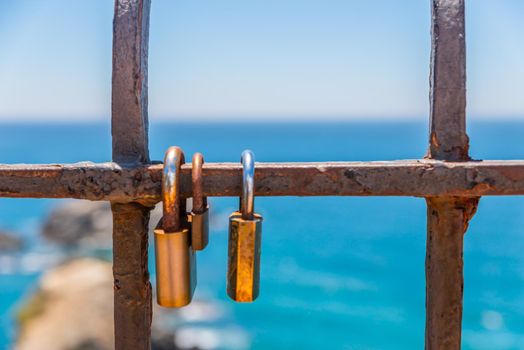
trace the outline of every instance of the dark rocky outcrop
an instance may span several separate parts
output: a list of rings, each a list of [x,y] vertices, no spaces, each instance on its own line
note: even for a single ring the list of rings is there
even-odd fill
[[[0,253],[8,253],[20,251],[23,247],[24,243],[22,239],[16,235],[16,233],[5,231],[0,230]]]
[[[100,248],[110,248],[112,244],[112,216],[109,203],[104,202],[77,201],[68,201],[54,209],[46,220],[42,229],[42,233],[49,241],[57,243],[64,246],[73,247]],[[160,207],[158,207],[151,213],[151,226],[156,225],[161,216]]]
[[[57,207],[52,211],[43,226],[42,233],[48,240],[59,244],[68,246],[85,245],[95,247],[111,246],[111,237],[112,221],[109,203],[103,202],[69,201],[64,204]]]

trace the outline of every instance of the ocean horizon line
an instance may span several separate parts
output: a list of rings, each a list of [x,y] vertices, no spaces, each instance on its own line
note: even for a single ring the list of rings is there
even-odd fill
[[[219,124],[258,124],[262,123],[279,124],[355,124],[378,123],[396,124],[401,123],[428,123],[430,116],[348,116],[348,117],[328,115],[324,116],[319,115],[315,116],[279,116],[248,115],[244,117],[236,116],[207,116],[201,115],[195,116],[191,115],[185,116],[170,117],[154,115],[149,115],[149,124],[157,123],[162,124],[200,124],[204,123],[212,125]],[[68,117],[64,116],[48,116],[44,115],[38,116],[4,116],[0,115],[0,125],[40,125],[44,124],[55,125],[73,125],[77,124],[90,125],[102,125],[111,123],[111,118],[109,114],[107,117],[93,116],[72,116]],[[524,113],[521,115],[498,115],[500,116],[476,115],[468,116],[468,124],[475,123],[504,123],[513,122],[520,123],[524,122]]]

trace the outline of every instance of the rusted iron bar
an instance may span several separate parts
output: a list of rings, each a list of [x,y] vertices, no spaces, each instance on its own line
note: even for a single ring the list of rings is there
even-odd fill
[[[147,246],[148,248],[148,227],[150,208],[137,203],[129,203],[123,204],[112,202],[111,206],[113,213],[113,263],[114,285],[114,311],[115,333],[115,349],[150,349],[150,331],[152,316],[152,305],[151,286],[149,280]]]
[[[149,23],[150,0],[115,0],[115,9],[113,27],[113,60],[112,83],[112,125],[113,147],[113,160],[122,163],[149,163],[148,140],[148,114],[147,66]]]
[[[438,196],[449,196],[472,197],[488,195],[524,195],[524,160],[506,161],[484,161],[450,162],[424,159],[380,162],[332,162],[310,163],[256,163],[255,192],[257,196],[415,196],[419,197]],[[123,166],[113,163],[90,163],[86,162],[66,165],[0,165],[0,197],[71,198],[94,200],[109,200],[115,202],[138,202],[153,204],[160,200],[162,164]],[[239,196],[241,191],[241,167],[239,163],[205,163],[203,167],[203,188],[205,196]],[[191,196],[191,164],[184,164],[181,170],[181,194],[186,197]]]
[[[469,141],[466,131],[466,61],[464,7],[464,0],[433,0],[432,17],[432,40],[430,86],[430,143],[428,154],[429,158],[453,161],[463,161],[468,159]]]
[[[476,212],[478,202],[477,198],[439,197],[426,198],[428,219],[427,226],[426,283],[426,349],[460,349],[461,341],[462,306],[463,292],[463,236],[467,229],[469,221]]]
[[[115,0],[115,7],[113,29],[112,117],[113,162],[137,166],[149,162],[148,142],[147,95],[147,64],[150,0]],[[128,203],[124,204],[113,201],[111,205],[113,216],[113,253],[115,350],[128,350],[132,349],[149,350],[151,345],[152,299],[148,268],[148,224],[150,207],[137,203]]]
[[[467,229],[469,221],[476,211],[479,197],[462,198],[446,196],[427,198],[428,215],[427,222],[426,285],[426,332],[425,345],[427,350],[458,350],[461,346],[462,304],[463,296],[463,237]],[[431,108],[430,139],[428,158],[434,159],[460,162],[469,160],[469,141],[466,131],[466,58],[465,35],[465,13],[464,0],[433,0],[432,15],[432,39],[430,93]],[[472,193],[470,195],[477,196],[484,193]]]

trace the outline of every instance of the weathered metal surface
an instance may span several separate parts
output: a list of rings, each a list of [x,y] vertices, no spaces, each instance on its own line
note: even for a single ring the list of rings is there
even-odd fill
[[[426,276],[426,332],[425,345],[427,350],[458,350],[461,346],[462,304],[463,296],[463,237],[467,229],[469,221],[476,211],[479,197],[466,198],[450,197],[427,198],[428,213],[427,226]],[[466,131],[466,62],[464,0],[433,0],[432,15],[432,43],[430,89],[431,115],[428,158],[457,162],[469,160],[469,141]],[[484,178],[482,186],[490,187],[492,182]]]
[[[242,193],[240,197],[239,207],[239,211],[232,213],[229,218],[228,262],[227,271],[227,293],[234,300],[238,302],[252,302],[258,297],[260,280],[260,264],[262,229],[262,225],[263,217],[254,212],[255,204],[255,196],[254,192],[255,176],[255,157],[252,151],[248,150],[244,150],[241,155],[242,173]]]
[[[180,197],[180,174],[181,166],[185,161],[183,152],[179,147],[173,146],[168,149],[165,155],[162,179],[162,192],[163,216],[154,232],[155,242],[157,300],[160,305],[166,307],[183,307],[191,302],[196,285],[196,256],[191,245],[191,228],[188,222],[185,199]]]
[[[192,208],[189,217],[191,224],[191,244],[194,250],[204,250],[209,242],[209,206],[207,202],[207,197],[203,196],[203,187],[202,168],[204,161],[203,155],[200,153],[195,153],[192,160]]]
[[[468,160],[469,141],[466,132],[466,54],[465,41],[464,0],[433,0],[432,17],[432,40],[430,86],[430,103],[431,107],[430,124],[430,142],[428,154],[429,158],[453,161]]]
[[[428,217],[427,226],[428,234],[426,264],[426,349],[460,349],[461,337],[463,287],[463,236],[467,229],[469,221],[475,213],[478,203],[478,198],[463,199],[465,198],[435,197],[427,199],[427,213]]]
[[[113,255],[115,336],[115,349],[150,349],[150,327],[152,319],[152,303],[151,286],[149,280],[147,246],[148,248],[148,236],[149,208],[133,203],[120,204],[112,202],[113,220]]]
[[[159,226],[154,231],[156,270],[156,281],[157,301],[160,306],[172,308],[179,308],[188,305],[191,301],[197,284],[196,255],[191,245],[191,236],[189,225],[185,224],[174,232],[167,232]]]
[[[524,195],[524,160],[448,162],[423,159],[380,162],[333,162],[311,163],[256,163],[255,194],[259,196],[461,196],[466,197],[492,195]],[[61,165],[0,165],[0,197],[41,198],[75,198],[121,202],[139,201],[143,203],[153,204],[160,201],[162,170],[162,164],[129,166],[123,167],[115,163],[77,163]],[[203,167],[203,190],[205,196],[239,196],[241,192],[241,165],[237,163],[206,163]],[[191,197],[191,165],[185,163],[182,167],[180,192],[183,197]]]
[[[148,114],[147,71],[150,0],[115,0],[115,9],[113,25],[113,60],[112,83],[112,125],[113,147],[113,160],[122,163],[149,163],[148,142]]]
[[[115,0],[115,7],[113,27],[112,115],[113,161],[122,164],[136,165],[149,162],[148,142],[147,95],[147,64],[150,0]],[[120,204],[112,201],[113,221],[113,270],[115,282],[114,296],[115,334],[115,350],[133,349],[148,350],[151,346],[151,322],[152,318],[151,297],[151,286],[149,280],[147,248],[148,244],[148,234],[149,208],[138,203]],[[83,186],[90,187],[86,182]]]
[[[197,251],[201,251],[205,249],[209,242],[209,207],[205,207],[207,208],[202,212],[198,213],[191,212],[188,217],[191,225],[191,245],[193,249]]]
[[[260,263],[262,231],[262,223],[263,219],[260,215],[253,213],[250,219],[244,219],[242,213],[238,212],[234,212],[229,219],[228,259],[227,276],[227,294],[234,300],[238,302],[252,302],[259,296],[260,274]]]

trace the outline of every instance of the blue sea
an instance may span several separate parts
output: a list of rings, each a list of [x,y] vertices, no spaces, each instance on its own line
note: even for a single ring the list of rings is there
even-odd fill
[[[426,206],[421,198],[381,197],[277,197],[256,199],[256,210],[264,216],[260,297],[254,304],[236,304],[228,300],[225,291],[227,251],[227,215],[238,206],[237,198],[214,198],[210,200],[214,218],[209,247],[198,256],[199,281],[196,300],[212,300],[219,316],[207,321],[187,318],[188,335],[195,329],[217,331],[223,336],[213,338],[210,347],[229,349],[418,349],[424,348]],[[426,122],[284,123],[231,123],[165,124],[152,121],[150,128],[150,146],[152,159],[161,160],[168,145],[180,145],[188,156],[197,151],[203,152],[207,162],[238,161],[242,149],[251,148],[260,162],[420,159],[426,151],[428,130]],[[465,277],[463,331],[463,349],[524,349],[524,201],[522,197],[484,197],[465,237]],[[0,348],[9,348],[16,336],[15,312],[18,305],[33,290],[40,275],[53,261],[53,251],[43,250],[39,230],[42,220],[60,200],[0,199],[0,227],[18,232],[30,243],[14,267],[12,261],[0,256]],[[103,162],[111,159],[111,134],[109,124],[5,124],[0,127],[0,163],[58,163],[88,160]],[[492,122],[472,122],[469,126],[472,157],[478,159],[524,159],[524,123],[505,121]]]

